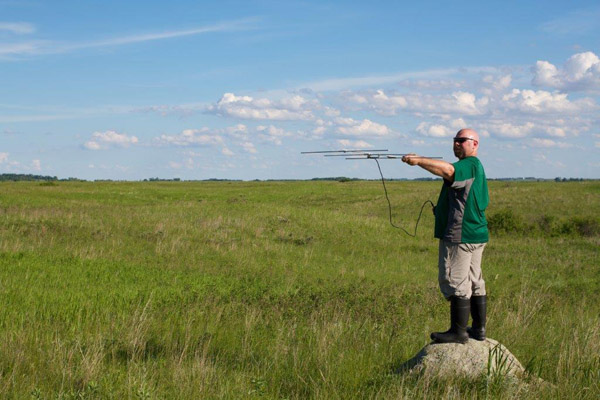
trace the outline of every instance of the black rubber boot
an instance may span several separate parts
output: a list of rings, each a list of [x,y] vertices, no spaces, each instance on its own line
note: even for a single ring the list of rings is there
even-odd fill
[[[466,330],[468,322],[470,310],[470,299],[463,299],[453,296],[450,299],[451,305],[450,303],[451,326],[449,330],[445,332],[435,332],[431,334],[431,338],[434,342],[441,343],[465,343],[468,341],[469,337]]]
[[[472,327],[467,328],[467,332],[470,337],[476,340],[483,341],[486,339],[486,331],[485,327],[486,323],[486,304],[487,302],[486,295],[481,296],[472,296],[470,304],[471,308],[471,314],[473,322]]]

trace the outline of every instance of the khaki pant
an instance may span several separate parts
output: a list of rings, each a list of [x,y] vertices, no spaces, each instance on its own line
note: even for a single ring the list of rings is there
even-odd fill
[[[484,281],[482,275],[481,265],[482,255],[486,243],[477,244],[459,243],[453,243],[441,240],[439,242],[439,260],[438,267],[439,269],[438,278],[440,289],[445,298],[448,299],[452,296],[465,299],[469,299],[472,295],[477,296],[481,296],[486,294]]]

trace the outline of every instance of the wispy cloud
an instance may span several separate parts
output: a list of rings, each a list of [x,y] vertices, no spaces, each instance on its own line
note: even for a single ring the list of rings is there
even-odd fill
[[[498,68],[492,67],[472,67],[468,68],[458,68],[436,69],[421,71],[403,72],[387,75],[373,75],[358,77],[338,78],[326,79],[307,83],[299,85],[297,89],[307,88],[316,91],[334,91],[360,87],[375,86],[396,83],[410,79],[425,79],[434,77],[436,79],[461,73],[471,73],[484,72],[491,73],[498,72]]]
[[[68,51],[88,48],[101,47],[118,46],[137,43],[160,40],[211,33],[222,32],[228,32],[254,29],[258,20],[255,18],[248,18],[237,20],[186,30],[179,30],[135,35],[113,38],[104,40],[70,44],[63,48]]]
[[[6,31],[10,32],[14,34],[30,34],[35,32],[35,28],[33,24],[22,22],[0,22],[0,31]]]
[[[219,33],[249,30],[256,29],[259,18],[246,18],[184,30],[176,30],[117,37],[94,41],[90,41],[63,43],[59,42],[34,40],[30,41],[14,43],[6,43],[0,44],[0,58],[12,58],[24,56],[65,53],[94,48],[111,47],[121,46],[152,41],[164,40],[212,33]]]

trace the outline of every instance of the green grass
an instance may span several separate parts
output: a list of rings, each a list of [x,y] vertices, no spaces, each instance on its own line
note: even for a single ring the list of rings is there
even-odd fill
[[[449,308],[437,289],[437,244],[432,237],[433,218],[426,208],[415,239],[389,226],[381,182],[353,182],[178,182],[118,183],[61,182],[53,186],[32,182],[3,182],[0,191],[0,397],[57,399],[236,398],[298,399],[315,398],[570,398],[595,399],[600,397],[600,189],[600,182],[538,183],[490,182],[491,204],[487,214],[494,230],[484,255],[483,267],[489,294],[488,335],[506,345],[528,369],[533,379],[515,387],[483,379],[476,382],[427,380],[394,373],[395,368],[428,343],[429,332],[446,328]],[[389,182],[388,188],[394,209],[394,221],[412,232],[422,201],[438,199],[439,182]],[[541,385],[533,376],[554,384]]]

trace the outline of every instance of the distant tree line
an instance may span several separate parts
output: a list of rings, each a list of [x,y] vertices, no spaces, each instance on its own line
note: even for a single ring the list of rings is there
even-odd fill
[[[585,179],[581,178],[565,178],[557,177],[553,180],[556,182],[560,182],[575,181],[582,181]]]
[[[0,181],[56,181],[59,179],[55,176],[46,176],[40,175],[24,174],[20,174],[4,173],[0,175]]]
[[[171,181],[175,181],[177,182],[182,180],[179,178],[164,178],[152,177],[154,178],[144,179],[145,182],[149,181],[152,182],[162,182],[167,181],[167,182]]]
[[[27,174],[22,174],[4,173],[0,175],[0,181],[84,181],[86,180],[73,177],[59,179],[55,176],[51,176]],[[340,176],[338,177],[316,177],[309,180],[314,181],[335,181],[339,182],[360,181],[372,181],[380,179],[369,179],[353,178]],[[531,177],[516,177],[512,178],[488,178],[488,180],[505,181],[551,181],[552,179],[548,179]],[[386,181],[432,181],[441,180],[441,178],[433,177],[425,177],[423,178],[385,178]],[[145,182],[180,182],[181,178],[163,178],[153,177],[142,180]],[[557,177],[552,180],[556,182],[565,182],[591,180],[590,179]],[[211,178],[202,180],[187,180],[191,181],[235,182],[241,180],[235,179],[227,179]],[[268,179],[265,181],[302,181],[305,179]],[[101,179],[96,181],[114,182],[110,179]],[[263,181],[258,178],[253,181]]]

